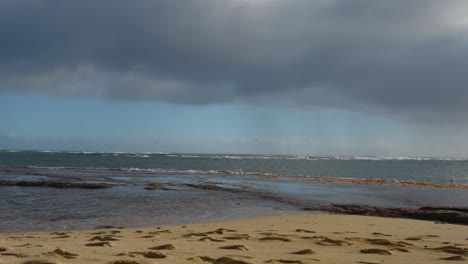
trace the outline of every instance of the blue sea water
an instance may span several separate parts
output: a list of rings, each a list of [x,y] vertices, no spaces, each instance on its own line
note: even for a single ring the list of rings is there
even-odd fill
[[[99,190],[6,186],[0,187],[0,231],[32,231],[74,229],[90,229],[104,225],[127,226],[141,226],[175,224],[287,213],[300,213],[300,208],[319,204],[334,203],[349,203],[414,208],[427,205],[440,206],[468,206],[468,189],[363,185],[347,183],[330,183],[306,181],[307,177],[319,177],[369,179],[377,179],[389,181],[422,182],[463,185],[468,185],[468,159],[412,157],[309,156],[213,154],[82,152],[48,151],[18,151],[2,150],[0,154],[0,180],[96,182],[116,184],[114,188]],[[174,186],[168,191],[144,189],[149,183],[164,183]],[[208,184],[225,188],[222,190],[210,190],[190,187],[194,184]],[[282,177],[269,177],[274,175],[282,175]]]

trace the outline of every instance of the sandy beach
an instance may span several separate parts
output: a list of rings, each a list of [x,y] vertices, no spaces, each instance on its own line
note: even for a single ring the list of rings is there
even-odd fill
[[[36,233],[0,233],[0,263],[11,264],[109,263],[121,264],[180,263],[214,263],[218,264],[267,263],[447,263],[468,260],[468,226],[447,224],[428,221],[361,216],[313,214],[315,215],[283,215],[231,221],[132,229],[110,228],[101,230]]]

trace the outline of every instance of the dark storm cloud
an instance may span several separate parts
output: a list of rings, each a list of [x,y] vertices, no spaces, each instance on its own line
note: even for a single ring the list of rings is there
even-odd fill
[[[153,100],[191,104],[246,102],[295,107],[319,107],[366,111],[408,119],[460,123],[468,113],[468,3],[464,1],[414,1],[282,0],[122,1],[118,0],[90,1],[28,1],[0,0],[0,90],[70,96],[95,96],[123,100]]]

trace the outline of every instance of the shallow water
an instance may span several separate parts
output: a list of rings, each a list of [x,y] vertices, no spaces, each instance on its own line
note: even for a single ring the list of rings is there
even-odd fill
[[[379,185],[363,185],[347,183],[308,182],[306,177],[270,177],[266,174],[247,173],[253,167],[261,168],[266,162],[273,166],[267,170],[272,174],[289,171],[293,175],[303,175],[292,171],[306,170],[306,168],[294,168],[298,160],[255,158],[248,158],[172,157],[167,154],[149,155],[145,158],[139,157],[101,156],[101,154],[45,153],[26,152],[22,154],[2,152],[0,156],[0,180],[5,180],[94,182],[116,184],[114,188],[93,190],[83,189],[61,189],[37,187],[0,187],[0,231],[29,231],[91,229],[101,226],[120,226],[129,227],[179,224],[288,213],[301,213],[300,208],[331,203],[346,203],[413,208],[429,205],[468,207],[468,189],[417,187],[406,187]],[[466,166],[466,161],[389,160],[334,160],[318,161],[300,160],[300,162],[311,162],[321,168],[331,162],[338,164],[334,171],[355,171],[367,166],[384,171],[392,167],[392,172],[385,173],[397,175],[396,170],[403,171],[406,163],[421,167],[426,171],[435,168],[431,175],[446,171],[446,176],[432,182],[445,182],[456,177],[459,184],[467,182],[463,173],[452,175],[448,172]],[[154,182],[171,184],[171,190],[145,190],[146,185]],[[194,188],[201,184],[222,187],[221,189],[210,189]],[[417,181],[417,178],[399,177],[407,181]],[[168,163],[163,162],[173,158],[177,159]],[[455,168],[449,169],[451,163],[455,163]],[[326,177],[339,177],[325,173]],[[429,166],[425,162],[439,164]],[[353,178],[362,178],[360,173]],[[372,164],[363,166],[362,162]],[[377,173],[372,179],[379,178]],[[250,167],[241,167],[248,163]]]

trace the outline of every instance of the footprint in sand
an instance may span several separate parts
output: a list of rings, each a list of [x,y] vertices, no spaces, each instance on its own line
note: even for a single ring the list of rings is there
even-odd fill
[[[95,236],[88,240],[91,241],[116,241],[120,240],[113,237],[115,236],[111,235],[105,235],[101,236]]]
[[[181,237],[188,238],[190,238],[194,236],[199,237],[206,237],[207,235],[203,233],[188,233],[190,234],[186,234]]]
[[[294,263],[300,264],[304,263],[300,260],[292,260],[282,259],[279,259],[275,260],[269,260],[265,262],[268,263]]]
[[[135,255],[141,255],[146,258],[159,259],[166,258],[166,255],[158,252],[149,251],[147,252],[130,252],[130,256]]]
[[[221,249],[227,249],[242,250],[246,251],[249,249],[247,248],[243,245],[229,245],[227,246],[218,247]]]
[[[315,233],[317,232],[309,230],[303,229],[297,229],[294,231],[302,233]]]
[[[426,249],[436,251],[443,252],[453,254],[463,255],[464,256],[468,256],[468,248],[464,248],[453,246],[443,246],[445,247],[432,248],[428,248]]]
[[[43,255],[52,256],[58,256],[56,255],[63,257],[67,259],[73,259],[80,255],[76,254],[61,250],[62,249],[58,248],[57,249],[51,252],[46,253]]]
[[[279,237],[284,236],[288,236],[286,235],[285,235],[273,232],[262,232],[258,234],[261,234],[259,235],[272,236],[281,236]]]
[[[33,245],[29,243],[26,243],[26,244],[14,246],[15,247],[28,247]],[[1,253],[1,248],[0,251]]]
[[[407,253],[411,252],[407,249],[403,248],[392,248],[389,250],[399,251],[400,252]]]
[[[65,236],[60,236],[54,237],[51,239],[57,239],[70,238],[70,236],[68,235],[63,235]]]
[[[27,255],[20,253],[1,253],[2,256],[11,256],[19,258],[23,258],[28,257]]]
[[[214,242],[224,242],[227,240],[220,239],[216,239],[209,237],[203,237],[198,240],[200,241],[204,241],[208,240]]]
[[[0,247],[0,252],[4,252],[8,250],[7,249],[3,247]]]
[[[152,235],[148,235],[140,237],[144,239],[149,238],[153,238],[156,236]]]
[[[301,239],[312,240],[320,240],[325,238],[327,237],[321,236],[304,236],[300,237]]]
[[[405,240],[410,241],[419,241],[423,239],[420,237],[407,237],[409,238],[405,238]]]
[[[313,250],[309,249],[303,249],[305,250],[301,250],[290,253],[291,254],[302,255],[315,254],[315,252]]]
[[[164,233],[169,233],[167,234],[173,233],[169,230],[157,230],[159,231],[154,231],[148,232],[148,234],[153,235],[158,235]]]
[[[321,241],[316,242],[317,245],[326,246],[343,246],[350,245],[352,244],[348,242],[343,240],[335,240],[327,237],[323,237]]]
[[[365,254],[372,254],[387,255],[391,255],[393,254],[389,251],[384,249],[370,248],[372,249],[364,249],[360,250],[360,253]]]
[[[192,261],[196,261],[198,260],[208,262],[213,262],[215,259],[212,258],[207,256],[199,256],[195,257],[191,257],[186,260]]]
[[[462,256],[450,256],[452,257],[440,258],[440,260],[456,261],[466,261],[467,259]]]
[[[94,232],[90,234],[92,235],[99,235],[106,234],[106,232],[104,231],[97,231],[99,232]]]
[[[140,264],[140,263],[135,261],[129,260],[118,260],[110,263],[111,264]]]
[[[356,263],[365,264],[380,264],[382,263],[372,262],[363,261],[359,261]]]
[[[413,241],[419,241],[424,239],[425,238],[437,238],[441,236],[435,235],[421,235],[419,236],[409,237],[404,240]]]
[[[65,232],[54,232],[49,234],[52,235],[62,236],[69,235]]]
[[[227,236],[223,237],[223,239],[232,240],[247,240],[251,237],[247,234],[236,234],[238,235]]]
[[[401,241],[397,241],[396,244],[400,246],[404,246],[402,247],[407,246],[413,246],[415,245],[407,242]]]
[[[56,262],[54,262],[47,260],[29,260],[21,263],[24,264],[56,264]]]
[[[224,234],[226,232],[236,232],[236,230],[221,228],[218,229],[213,231],[205,232],[205,234]]]
[[[96,243],[91,243],[85,244],[85,246],[92,247],[106,247],[104,246],[112,247],[111,243],[109,242],[94,242]]]
[[[348,231],[345,231],[341,232],[331,232],[334,234],[354,234],[357,232]]]
[[[155,250],[175,250],[175,246],[172,244],[166,244],[162,245],[153,247],[151,247],[148,249]]]
[[[399,243],[395,243],[390,241],[386,239],[378,239],[366,238],[354,237],[350,237],[345,239],[358,242],[361,242],[373,245],[392,246],[400,246],[404,247],[406,245]]]
[[[389,237],[392,235],[385,234],[378,232],[373,232],[372,235],[376,236],[380,236]]]
[[[165,244],[163,245],[157,246],[148,248],[148,249],[157,250],[174,250],[175,248],[176,247],[172,244]]]
[[[261,241],[277,241],[288,242],[292,242],[292,240],[288,238],[278,237],[265,237],[258,239]]]
[[[251,263],[240,260],[238,260],[228,257],[221,257],[219,258],[214,260],[213,263],[214,264],[251,264]]]

